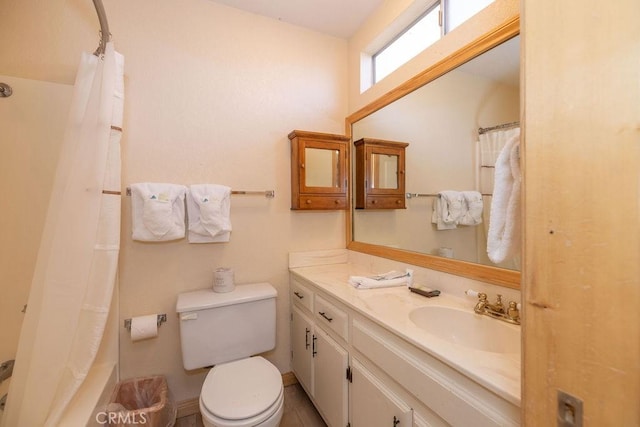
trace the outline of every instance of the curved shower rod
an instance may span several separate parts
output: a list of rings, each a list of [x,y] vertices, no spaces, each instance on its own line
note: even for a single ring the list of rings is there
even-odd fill
[[[101,29],[100,34],[101,38],[98,47],[94,53],[94,55],[99,56],[105,52],[106,45],[109,41],[111,37],[111,33],[109,31],[108,23],[105,10],[103,5],[102,0],[93,0],[94,5],[97,13]]]

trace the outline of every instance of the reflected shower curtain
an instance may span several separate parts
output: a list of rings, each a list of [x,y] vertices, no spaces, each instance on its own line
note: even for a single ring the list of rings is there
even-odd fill
[[[103,58],[84,53],[77,73],[69,117],[50,201],[16,359],[16,365],[3,421],[3,426],[55,426],[91,368],[103,336],[115,284],[120,241],[120,145],[123,105],[123,57],[114,51],[113,43],[108,43]]]
[[[477,160],[479,164],[477,181],[478,183],[478,191],[484,194],[493,194],[494,180],[494,167],[497,159],[501,151],[504,147],[507,141],[520,131],[519,127],[503,130],[495,130],[479,135]],[[483,211],[483,223],[484,227],[478,229],[478,259],[487,264],[492,264],[487,255],[487,239],[490,221],[490,213],[491,197],[484,197],[485,208]],[[507,260],[499,264],[500,267],[511,269],[520,269],[520,261],[518,257],[511,260]]]

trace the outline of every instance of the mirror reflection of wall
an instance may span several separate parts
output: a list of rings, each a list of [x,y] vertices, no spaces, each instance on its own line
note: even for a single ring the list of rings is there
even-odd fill
[[[397,155],[380,154],[374,153],[372,156],[372,176],[373,180],[372,184],[372,188],[387,189],[398,189],[398,165],[399,159]]]
[[[313,148],[305,147],[305,153],[306,185],[309,187],[339,187],[339,151],[326,149]]]
[[[469,190],[488,191],[481,187],[481,170],[479,160],[478,127],[488,127],[519,120],[519,36],[489,51],[353,124],[353,139],[374,138],[406,141],[411,144],[406,154],[406,191],[410,193],[433,194],[446,190],[464,191]],[[435,197],[420,197],[407,199],[407,210],[379,211],[355,210],[353,220],[353,241],[368,243],[404,249],[443,257],[443,247],[457,259],[480,264],[493,265],[486,255],[486,237],[488,229],[491,196],[484,196],[484,222],[475,226],[460,226],[450,230],[439,230],[431,222]],[[498,266],[518,270],[517,260],[510,260]]]

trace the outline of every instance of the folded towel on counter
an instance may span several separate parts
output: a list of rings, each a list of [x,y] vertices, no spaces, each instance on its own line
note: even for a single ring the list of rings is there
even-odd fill
[[[463,191],[462,194],[465,204],[465,211],[457,223],[461,225],[473,226],[482,223],[483,203],[482,195],[476,191]]]
[[[230,220],[230,200],[231,188],[223,185],[207,184],[198,184],[190,186],[187,196],[187,200],[189,224],[188,230],[189,230],[188,238],[190,243],[199,243],[228,242],[232,228]]]
[[[181,185],[158,183],[138,183],[131,185],[132,201],[132,238],[139,241],[154,242],[177,240],[185,237],[185,201],[186,187]]]
[[[497,263],[503,262],[507,257],[517,255],[520,247],[520,204],[521,178],[519,159],[520,135],[518,131],[505,145],[497,160],[495,167],[495,179],[494,190],[490,212],[490,222],[487,240],[487,253],[492,262]]]
[[[409,285],[413,284],[413,270],[407,269],[405,273],[393,271],[379,275],[364,277],[366,276],[349,276],[349,283],[356,288],[361,289],[368,289],[390,287]]]

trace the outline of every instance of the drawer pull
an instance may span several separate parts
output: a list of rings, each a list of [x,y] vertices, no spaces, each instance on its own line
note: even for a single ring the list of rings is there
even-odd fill
[[[307,328],[305,328],[305,349],[308,349],[310,344],[309,343],[309,334],[310,330]]]
[[[314,335],[312,337],[312,357],[315,357],[316,353],[317,355],[316,344],[317,338],[314,333]]]
[[[301,295],[299,292],[295,291],[294,294],[296,296],[300,299],[303,299],[304,297],[304,295]]]
[[[330,322],[334,319],[329,317],[324,313],[326,312],[319,312],[320,315],[328,321]]]

